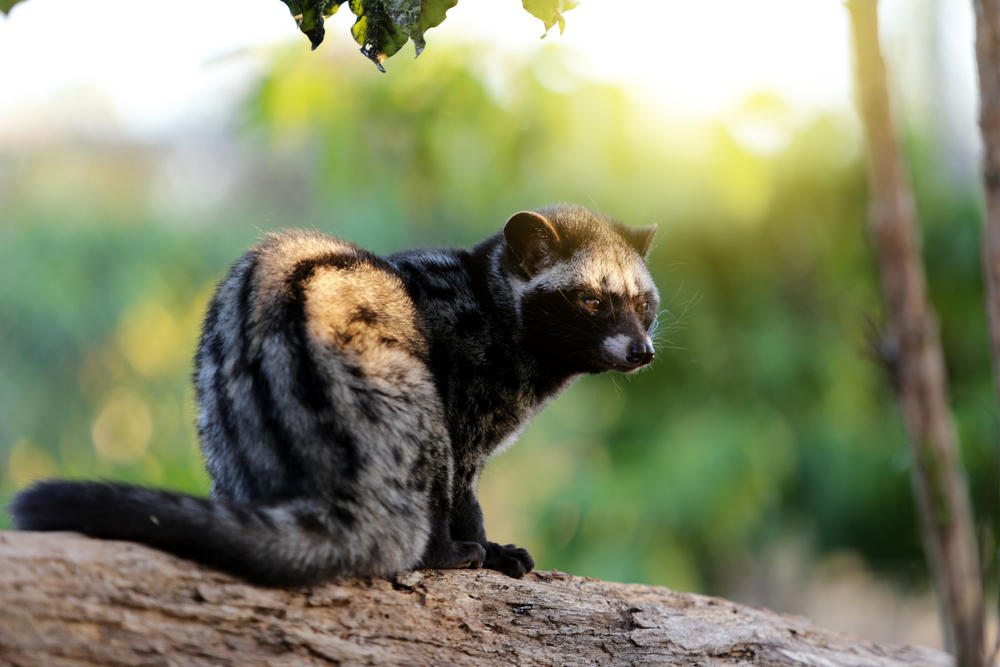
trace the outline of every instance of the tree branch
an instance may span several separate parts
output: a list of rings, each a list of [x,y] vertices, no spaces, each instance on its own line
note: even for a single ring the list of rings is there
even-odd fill
[[[945,635],[961,667],[984,666],[984,613],[982,583],[967,486],[958,451],[957,437],[948,401],[946,372],[935,318],[927,301],[915,202],[904,165],[890,106],[886,73],[878,39],[877,0],[848,0],[856,51],[858,105],[867,140],[874,210],[870,220],[880,271],[888,323],[883,349],[891,370],[913,454],[913,478],[926,554],[941,604]]]
[[[974,0],[976,15],[976,45],[980,90],[980,127],[985,149],[982,167],[986,211],[983,251],[984,280],[986,288],[986,304],[990,324],[994,372],[998,395],[1000,395],[1000,371],[996,371],[1000,356],[1000,2],[996,0]]]
[[[950,667],[947,655],[925,648],[880,646],[814,627],[804,619],[746,607],[725,600],[646,586],[609,583],[552,572],[533,573],[518,581],[487,570],[419,571],[386,580],[353,580],[309,588],[261,589],[195,564],[137,544],[92,539],[73,534],[0,532],[0,663],[5,665],[59,667],[157,665],[307,666],[312,665],[585,665],[742,664],[877,667]]]
[[[1000,398],[1000,0],[974,0],[976,19],[976,50],[980,90],[980,127],[985,150],[982,164],[983,190],[986,207],[983,235],[982,262],[986,296],[985,303],[990,329],[991,353],[996,391]],[[996,659],[1000,646],[1000,636],[998,636],[991,662]]]

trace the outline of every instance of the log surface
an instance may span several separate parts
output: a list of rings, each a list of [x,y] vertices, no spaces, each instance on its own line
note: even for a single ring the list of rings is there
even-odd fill
[[[0,532],[0,664],[20,667],[216,665],[248,666],[377,665],[735,665],[746,664],[804,666],[950,666],[954,662],[945,654],[926,648],[881,646],[816,627],[804,619],[747,607],[721,599],[646,586],[609,583],[556,572],[535,572],[518,581],[487,570],[417,571],[386,580],[352,580],[298,589],[264,589],[138,544],[93,539],[73,534]]]

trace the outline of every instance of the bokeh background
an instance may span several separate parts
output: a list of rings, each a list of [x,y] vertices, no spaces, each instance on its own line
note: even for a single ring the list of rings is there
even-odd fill
[[[480,485],[490,538],[529,547],[541,569],[704,592],[793,613],[877,640],[941,645],[910,494],[909,458],[890,388],[872,351],[882,313],[865,229],[868,197],[862,139],[850,96],[850,43],[845,10],[836,0],[699,3],[637,2],[586,0],[567,16],[567,33],[537,40],[543,28],[512,1],[463,2],[428,38],[428,49],[415,61],[408,45],[380,75],[349,40],[350,15],[329,20],[326,43],[312,53],[278,0],[145,8],[115,0],[29,0],[0,21],[0,504],[31,480],[49,476],[117,479],[205,494],[208,486],[192,425],[191,359],[205,302],[227,266],[263,232],[284,227],[318,228],[385,253],[408,246],[472,244],[497,230],[512,212],[559,201],[579,202],[636,225],[660,225],[650,262],[666,311],[654,367],[632,377],[586,377],[544,412],[511,450],[491,462]],[[971,8],[939,0],[882,1],[883,36],[925,234],[924,253],[952,383],[951,390],[987,564],[995,564],[998,484],[997,427],[977,253],[980,227]]]

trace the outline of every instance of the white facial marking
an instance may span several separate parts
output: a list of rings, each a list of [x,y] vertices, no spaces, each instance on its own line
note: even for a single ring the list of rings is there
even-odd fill
[[[628,353],[628,347],[631,341],[631,337],[625,334],[619,334],[609,337],[604,340],[602,345],[605,352],[609,354],[612,358],[616,359],[624,363]]]

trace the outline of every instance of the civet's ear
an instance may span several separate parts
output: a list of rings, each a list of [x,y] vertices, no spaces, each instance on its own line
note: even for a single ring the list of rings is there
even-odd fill
[[[533,276],[538,270],[546,265],[561,250],[562,242],[556,229],[548,219],[539,213],[528,211],[522,211],[514,215],[506,222],[503,231],[506,242],[517,258],[521,266],[529,277]]]
[[[643,258],[647,256],[651,248],[653,239],[658,226],[654,223],[653,225],[642,227],[623,227],[623,232],[626,239],[632,247],[634,247]]]

